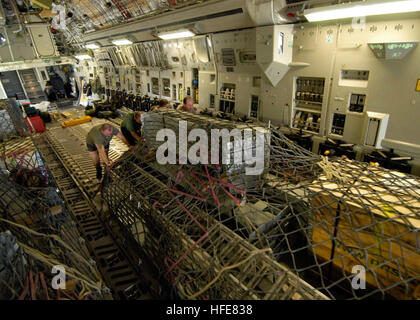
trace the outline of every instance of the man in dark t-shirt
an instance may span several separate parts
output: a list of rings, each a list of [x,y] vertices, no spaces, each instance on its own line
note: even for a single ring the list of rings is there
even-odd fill
[[[141,130],[142,126],[141,117],[141,113],[137,111],[137,112],[132,113],[128,113],[124,118],[121,124],[121,131],[124,136],[131,146],[133,146],[137,145],[137,143],[141,141]]]
[[[128,146],[129,143],[118,129],[109,124],[105,123],[106,124],[99,125],[92,128],[87,135],[86,142],[88,150],[96,168],[97,178],[99,181],[102,177],[102,168],[100,162],[100,158],[105,165],[109,167],[111,166],[111,162],[108,157],[110,142],[115,135],[124,141]]]

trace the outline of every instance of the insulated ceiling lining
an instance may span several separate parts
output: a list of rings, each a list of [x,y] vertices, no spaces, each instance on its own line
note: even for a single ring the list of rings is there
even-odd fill
[[[206,1],[204,0],[117,0],[108,1],[104,0],[75,0],[71,2],[63,2],[66,6],[68,11],[73,13],[73,21],[70,25],[71,32],[81,33],[85,32],[114,26],[124,21],[141,18],[151,14],[158,14],[170,10],[174,10],[189,5]]]

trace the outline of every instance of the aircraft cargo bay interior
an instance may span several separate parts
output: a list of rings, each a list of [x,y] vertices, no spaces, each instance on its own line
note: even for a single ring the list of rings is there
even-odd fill
[[[0,0],[0,300],[420,300],[420,71],[420,0],[112,0],[36,0]]]

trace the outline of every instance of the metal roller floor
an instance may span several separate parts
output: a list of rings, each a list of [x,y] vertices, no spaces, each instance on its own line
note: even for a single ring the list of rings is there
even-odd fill
[[[42,135],[34,139],[36,146],[55,179],[64,199],[72,213],[80,231],[107,285],[115,299],[160,299],[157,295],[161,290],[159,283],[152,278],[149,273],[142,272],[140,268],[146,268],[139,254],[129,252],[123,238],[118,236],[118,225],[107,219],[106,213],[99,211],[92,200],[98,194],[99,182],[96,178],[96,170],[86,148],[85,138],[91,127],[105,121],[96,121],[92,123],[64,129],[60,127],[52,128]],[[115,137],[111,143],[110,158],[114,162],[127,148],[122,142],[114,141],[119,139]]]

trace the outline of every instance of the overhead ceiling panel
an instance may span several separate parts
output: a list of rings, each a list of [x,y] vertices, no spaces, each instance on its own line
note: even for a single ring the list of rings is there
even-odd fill
[[[73,1],[62,1],[62,4],[66,6],[67,12],[72,12],[72,17],[68,19],[67,25],[69,33],[67,36],[70,38],[69,43],[76,39],[76,34],[79,38],[85,33],[110,27],[115,26],[123,22],[136,20],[151,15],[156,15],[165,12],[174,10],[197,3],[201,3],[206,0],[114,0],[75,0]]]

